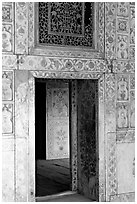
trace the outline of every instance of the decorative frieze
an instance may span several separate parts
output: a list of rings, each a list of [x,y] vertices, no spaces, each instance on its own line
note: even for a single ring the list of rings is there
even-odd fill
[[[3,70],[9,70],[12,69],[10,70],[17,69],[17,56],[15,55],[2,55],[2,66]]]
[[[70,58],[58,58],[39,56],[19,56],[19,69],[22,70],[38,70],[57,71],[65,71],[84,72],[101,72],[101,73],[105,72],[106,68],[105,62],[102,60],[92,60],[80,59],[82,60],[75,58],[76,59]]]

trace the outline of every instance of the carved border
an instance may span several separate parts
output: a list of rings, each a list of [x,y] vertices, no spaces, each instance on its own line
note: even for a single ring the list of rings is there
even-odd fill
[[[104,16],[104,3],[96,3],[95,7],[96,12],[95,19],[97,19],[99,20],[99,24],[94,26],[97,28],[95,29],[98,30],[98,34],[95,33],[95,38],[97,35],[98,39],[96,40],[100,43],[97,46],[97,50],[93,50],[95,51],[93,53],[91,49],[78,49],[76,48],[71,51],[67,51],[64,47],[63,49],[55,47],[50,48],[50,46],[46,46],[45,48],[38,48],[36,45],[35,33],[36,27],[35,23],[36,17],[35,7],[35,3],[30,2],[28,6],[28,14],[29,18],[28,23],[29,31],[29,54],[43,55],[48,56],[54,56],[71,57],[75,57],[82,58],[80,57],[89,58],[103,58],[104,56],[103,52],[104,50],[104,34],[103,36],[104,31],[103,26],[104,28],[104,21],[102,17]],[[101,16],[98,16],[98,9],[100,9]],[[97,20],[96,22],[98,22]]]
[[[19,55],[19,69],[22,70],[39,70],[58,71],[66,71],[71,72],[69,71],[78,72],[82,72],[84,71],[88,73],[89,72],[99,72],[103,73],[105,72],[107,68],[106,63],[104,60],[94,59],[79,59],[58,57],[54,58],[56,57],[35,56],[25,56]]]
[[[31,189],[31,192],[29,192],[29,200],[35,200],[35,174],[34,170],[31,169],[35,167],[35,160],[34,156],[35,152],[34,146],[35,148],[35,132],[34,134],[35,126],[35,117],[34,119],[35,113],[35,104],[34,106],[35,100],[35,90],[34,92],[35,86],[35,80],[34,82],[35,77],[42,78],[53,78],[82,79],[98,79],[99,87],[99,114],[98,116],[99,124],[101,123],[101,125],[99,125],[98,138],[99,142],[99,201],[105,201],[105,166],[104,168],[105,160],[104,156],[105,158],[104,150],[105,146],[104,142],[102,143],[104,140],[103,135],[104,137],[104,114],[104,75],[103,75],[99,73],[94,73],[86,74],[88,73],[66,72],[58,72],[38,71],[29,71],[30,90],[30,94],[31,94],[29,101],[29,116],[30,120],[29,125],[29,146],[30,150],[29,154],[31,159],[28,159],[31,161],[29,169],[31,173],[31,181],[29,181],[29,189]],[[73,177],[74,183],[72,180],[72,189],[75,190],[77,189],[76,184],[77,186],[77,174],[73,173]],[[76,161],[77,159],[77,153],[76,148],[74,148],[75,160]],[[74,164],[77,165],[77,162]],[[73,170],[75,171],[76,167]],[[75,137],[75,141],[77,140]]]
[[[110,197],[110,202],[135,202],[135,193],[134,193],[130,192],[132,193],[119,194],[111,196]]]

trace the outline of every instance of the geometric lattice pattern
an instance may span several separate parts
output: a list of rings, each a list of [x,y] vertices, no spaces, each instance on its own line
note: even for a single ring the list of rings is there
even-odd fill
[[[81,46],[94,48],[93,40],[94,18],[94,3],[90,2],[80,3],[82,2],[59,2],[61,3],[56,2],[46,3],[40,2],[38,8],[39,12],[38,16],[39,32],[39,38],[38,43],[41,44],[47,45],[51,45],[70,46],[81,47]]]

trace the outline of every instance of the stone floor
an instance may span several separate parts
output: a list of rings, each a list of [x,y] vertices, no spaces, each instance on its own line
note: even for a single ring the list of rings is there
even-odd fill
[[[44,198],[45,197],[37,198],[36,202],[95,202],[91,200],[87,198],[86,198],[83,196],[79,194],[74,194],[70,195],[60,196],[56,198],[48,199],[46,197]]]

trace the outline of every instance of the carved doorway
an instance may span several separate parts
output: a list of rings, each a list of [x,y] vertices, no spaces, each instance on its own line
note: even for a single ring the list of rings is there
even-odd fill
[[[35,129],[35,151],[35,159],[37,160],[42,159],[40,160],[52,161],[54,165],[58,166],[57,160],[59,159],[67,161],[67,167],[69,167],[68,174],[69,180],[67,188],[62,189],[59,193],[67,190],[68,191],[77,192],[84,195],[92,200],[98,201],[98,149],[97,145],[98,141],[97,128],[98,102],[97,85],[97,80],[81,79],[76,80],[60,79],[43,79],[37,78],[35,81]],[[47,167],[42,163],[38,163],[36,160],[36,196],[43,196],[50,195],[55,193],[40,194],[37,189],[38,179],[37,181],[38,173],[38,164],[41,169],[43,165],[45,169]],[[51,173],[55,174],[55,170]],[[45,188],[47,188],[46,183],[45,184]]]

